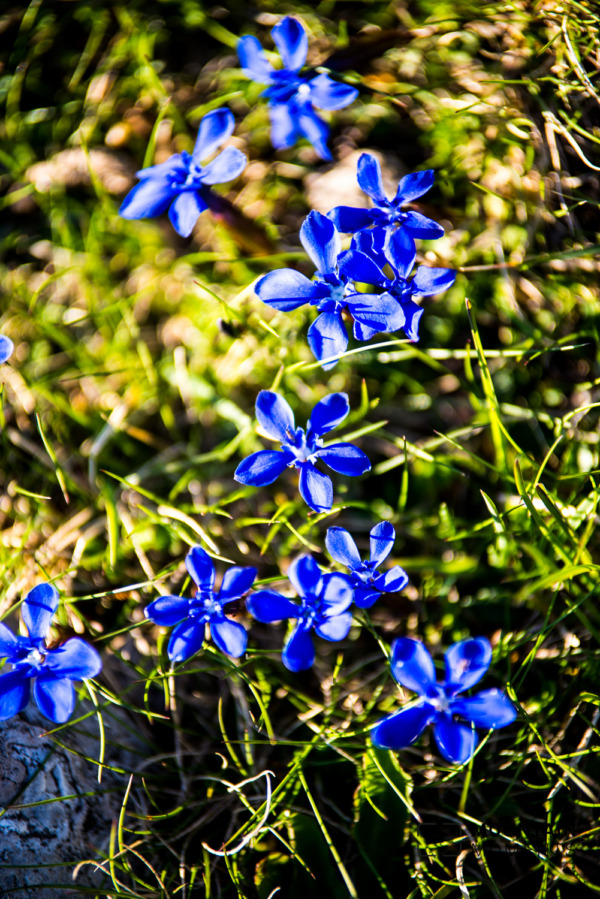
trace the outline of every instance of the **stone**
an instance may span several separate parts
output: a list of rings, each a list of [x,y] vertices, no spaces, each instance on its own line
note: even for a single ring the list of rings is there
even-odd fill
[[[76,867],[83,860],[101,860],[108,854],[111,825],[118,818],[129,777],[104,768],[98,784],[98,766],[88,759],[98,758],[100,742],[95,713],[81,723],[65,725],[51,736],[46,734],[57,727],[30,704],[22,714],[0,723],[0,895],[14,891],[19,899],[61,899],[79,887],[102,888],[110,883],[107,872],[93,864]],[[122,714],[115,715],[112,708],[103,713],[107,750],[106,764],[131,771],[135,769],[140,746],[135,746]],[[82,715],[82,704],[78,704],[77,713]]]

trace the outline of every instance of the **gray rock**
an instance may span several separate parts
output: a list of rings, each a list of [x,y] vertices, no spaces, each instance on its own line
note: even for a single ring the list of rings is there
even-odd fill
[[[98,781],[98,767],[88,759],[99,758],[98,726],[94,714],[79,724],[66,726],[51,737],[44,734],[55,726],[31,704],[22,714],[0,724],[0,895],[10,894],[20,899],[52,899],[77,894],[79,888],[101,888],[109,882],[106,873],[95,865],[82,865],[76,873],[75,867],[83,860],[101,860],[108,852],[111,824],[119,815],[128,780],[128,775],[103,769],[101,785]],[[131,771],[136,768],[140,739],[131,737],[125,717],[113,715],[103,714],[107,739],[105,763]]]

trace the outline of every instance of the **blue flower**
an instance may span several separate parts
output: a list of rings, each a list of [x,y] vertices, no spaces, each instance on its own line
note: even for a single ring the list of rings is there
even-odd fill
[[[497,689],[488,689],[468,698],[458,696],[478,682],[488,669],[492,654],[491,645],[486,638],[467,639],[451,646],[445,654],[445,682],[437,684],[433,660],[423,644],[413,639],[399,638],[392,647],[391,669],[395,678],[401,685],[421,695],[419,702],[394,714],[378,723],[373,729],[371,735],[374,745],[380,748],[397,750],[407,747],[418,739],[428,724],[433,724],[435,738],[441,754],[450,762],[462,764],[470,759],[479,739],[472,727],[499,728],[511,724],[516,718],[516,709],[503,692]],[[468,726],[455,720],[455,716],[466,721]]]
[[[390,231],[400,227],[404,230],[414,244],[413,238],[436,239],[444,235],[444,230],[438,223],[415,211],[403,211],[402,206],[424,195],[433,186],[434,176],[433,169],[406,175],[400,180],[394,200],[389,200],[385,195],[380,167],[376,157],[364,152],[360,157],[357,166],[357,178],[360,188],[374,201],[375,206],[369,209],[344,206],[336,207],[328,214],[340,232],[353,233],[369,227]]]
[[[415,241],[401,229],[388,233],[381,229],[370,229],[357,232],[352,241],[352,247],[370,257],[381,271],[388,265],[392,270],[393,278],[386,278],[379,282],[386,292],[396,300],[400,307],[403,320],[399,326],[411,341],[417,341],[419,337],[418,329],[424,310],[414,301],[414,297],[437,295],[452,286],[456,278],[455,270],[438,267],[418,266],[413,277],[409,280],[416,258]]]
[[[193,599],[170,595],[162,596],[152,602],[145,610],[145,616],[157,624],[166,627],[176,625],[170,638],[167,651],[170,661],[175,664],[184,662],[200,650],[204,641],[205,625],[209,625],[212,639],[221,651],[235,658],[240,657],[246,651],[247,635],[243,625],[225,617],[223,607],[244,595],[251,587],[258,571],[252,567],[232,567],[225,572],[218,593],[214,591],[215,569],[211,559],[201,546],[193,546],[185,560],[186,568],[198,588]]]
[[[262,622],[267,623],[292,618],[297,619],[297,624],[282,653],[283,664],[290,670],[296,672],[310,668],[314,662],[315,650],[311,632],[313,628],[318,636],[330,641],[342,640],[347,636],[352,622],[351,613],[347,611],[352,602],[353,592],[349,579],[343,575],[332,573],[323,573],[310,555],[304,555],[292,562],[288,570],[288,577],[301,599],[300,605],[274,591],[268,590],[257,591],[248,598],[247,607],[253,617]]]
[[[288,403],[275,392],[263,390],[259,393],[256,403],[256,415],[261,428],[270,438],[281,442],[281,451],[259,451],[244,459],[237,467],[234,476],[238,482],[253,486],[265,486],[273,483],[286,467],[299,468],[299,488],[301,496],[314,511],[323,512],[331,510],[333,499],[333,485],[330,477],[317,469],[314,463],[319,459],[338,473],[349,476],[359,476],[371,468],[369,460],[361,450],[349,443],[339,443],[323,446],[322,436],[332,430],[344,420],[349,412],[348,396],[343,393],[330,394],[314,406],[306,432],[300,427],[296,428],[293,412]]]
[[[42,583],[29,592],[22,603],[22,617],[28,632],[28,636],[15,636],[7,626],[0,622],[0,658],[4,658],[14,667],[8,672],[0,675],[0,720],[5,720],[22,711],[28,705],[32,681],[34,699],[40,711],[53,722],[60,724],[68,720],[72,713],[75,702],[75,694],[72,682],[94,677],[101,671],[102,663],[98,652],[82,638],[74,637],[59,646],[47,647],[46,638],[52,618],[59,604],[59,595],[55,587],[48,583]]]
[[[330,527],[326,535],[326,546],[331,556],[350,570],[355,604],[362,608],[370,608],[382,594],[398,592],[406,586],[408,579],[406,572],[398,565],[383,573],[377,573],[377,569],[391,552],[395,537],[394,529],[389,522],[381,521],[370,530],[370,560],[362,561],[355,542],[350,533],[341,527]]]
[[[333,81],[327,74],[321,74],[309,81],[298,74],[305,62],[308,48],[308,39],[302,26],[294,17],[284,17],[270,32],[283,60],[283,68],[275,70],[268,61],[257,38],[247,34],[239,40],[237,49],[243,72],[253,81],[269,85],[263,94],[269,100],[269,113],[271,121],[271,141],[276,150],[292,147],[303,136],[312,144],[323,159],[329,160],[333,157],[327,147],[328,127],[315,113],[314,106],[326,110],[337,110],[353,102],[358,92],[355,88]]]
[[[140,181],[127,195],[119,211],[120,215],[127,219],[151,218],[159,215],[169,209],[169,217],[176,231],[182,236],[189,237],[200,214],[210,206],[211,197],[210,186],[232,180],[239,176],[248,161],[240,150],[231,146],[227,147],[206,165],[202,166],[201,161],[213,154],[231,134],[235,124],[233,114],[226,107],[210,111],[201,121],[193,153],[183,152],[170,157],[166,162],[146,168],[136,173]]]
[[[320,361],[344,352],[348,344],[348,336],[342,314],[347,309],[354,321],[353,332],[356,339],[363,341],[380,332],[392,332],[404,326],[405,315],[397,300],[389,293],[357,293],[354,282],[379,285],[387,284],[389,280],[375,261],[359,247],[341,254],[340,235],[329,218],[313,210],[304,221],[300,233],[303,246],[317,268],[313,282],[295,270],[283,269],[271,272],[261,278],[255,288],[258,297],[272,307],[282,311],[291,311],[308,302],[321,313],[309,327],[308,342],[315,357]],[[338,360],[334,359],[323,363],[322,367],[327,370],[336,365]]]
[[[0,364],[5,362],[9,359],[12,354],[14,350],[14,345],[11,339],[4,335],[0,335]]]

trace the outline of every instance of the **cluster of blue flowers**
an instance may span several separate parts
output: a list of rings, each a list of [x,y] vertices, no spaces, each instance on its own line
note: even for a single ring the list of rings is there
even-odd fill
[[[397,566],[385,575],[376,573],[375,569],[392,549],[395,533],[389,522],[382,522],[371,531],[372,544],[376,543],[375,558],[361,564],[357,549],[351,559],[338,552],[339,560],[350,569],[350,575],[333,572],[323,572],[311,556],[304,555],[292,562],[287,571],[287,577],[300,599],[300,605],[272,590],[259,590],[251,594],[247,602],[247,610],[259,621],[269,623],[292,618],[299,622],[283,650],[282,661],[291,671],[300,671],[311,667],[315,657],[311,631],[330,642],[346,638],[352,623],[352,616],[348,609],[354,601],[359,608],[371,604],[384,593],[403,589],[408,580],[406,573]],[[242,657],[247,647],[247,634],[242,624],[225,616],[224,607],[248,594],[253,587],[257,572],[254,567],[232,567],[224,573],[219,591],[214,591],[215,569],[210,556],[201,546],[194,546],[185,559],[186,567],[197,588],[193,599],[166,594],[153,601],[145,610],[145,616],[164,628],[174,626],[167,649],[170,661],[175,665],[188,660],[202,648],[207,625],[212,639],[219,649],[234,658]],[[326,538],[334,543],[340,539],[330,532],[343,530],[331,527]],[[365,589],[369,597],[365,603]]]
[[[417,212],[400,210],[401,204],[420,196],[433,184],[433,172],[429,171],[406,176],[400,182],[396,198],[389,202],[383,191],[380,167],[374,156],[364,153],[358,160],[358,180],[361,187],[377,205],[372,209],[338,206],[325,216],[313,210],[304,221],[300,233],[301,243],[317,269],[312,281],[293,269],[272,271],[261,278],[255,287],[258,297],[274,309],[288,312],[309,302],[320,313],[308,329],[308,341],[313,354],[325,370],[332,368],[347,348],[349,340],[343,317],[348,312],[353,322],[353,336],[360,341],[367,341],[378,333],[391,333],[402,330],[412,342],[419,339],[418,329],[423,310],[413,298],[439,294],[454,283],[456,273],[449,269],[420,266],[413,272],[416,257],[415,236],[436,239],[445,233],[437,223]],[[354,232],[350,248],[342,251],[340,232]]]
[[[418,340],[422,309],[414,298],[436,295],[452,285],[456,274],[450,269],[416,266],[416,239],[436,240],[445,233],[438,223],[407,206],[430,190],[434,179],[432,170],[406,175],[400,182],[392,201],[385,195],[379,162],[366,152],[358,160],[357,182],[373,203],[372,208],[335,207],[327,215],[312,210],[301,227],[300,240],[316,269],[312,280],[290,268],[266,273],[256,284],[257,297],[276,310],[290,312],[307,303],[319,312],[308,330],[308,343],[324,369],[332,369],[349,344],[345,321],[351,319],[354,339],[366,342],[379,333],[403,331],[410,340]],[[367,610],[383,595],[404,590],[409,578],[399,565],[379,570],[392,551],[396,533],[390,523],[382,520],[370,529],[369,558],[363,559],[352,535],[342,527],[329,527],[324,540],[330,557],[347,571],[323,570],[309,554],[291,562],[286,573],[296,598],[271,589],[255,589],[256,568],[233,566],[224,572],[217,591],[215,563],[201,546],[193,546],[184,562],[196,589],[192,598],[163,594],[145,608],[145,617],[161,627],[173,628],[166,651],[172,665],[182,664],[201,651],[208,630],[217,649],[236,659],[247,650],[248,634],[242,623],[229,616],[245,597],[247,611],[259,622],[295,621],[282,652],[282,662],[292,673],[310,669],[315,659],[314,635],[328,641],[344,641],[353,623],[351,606]],[[461,764],[471,758],[477,745],[476,727],[495,729],[511,723],[517,714],[514,706],[501,690],[489,689],[467,698],[461,695],[479,681],[490,665],[493,649],[486,638],[467,639],[447,649],[445,682],[437,683],[433,660],[421,642],[401,637],[392,646],[391,670],[398,683],[417,694],[419,699],[374,726],[371,735],[375,747],[397,750],[413,744],[431,723],[438,749],[447,761]],[[372,466],[363,450],[348,442],[325,443],[325,437],[345,420],[350,410],[347,394],[332,392],[315,405],[305,428],[296,426],[294,413],[283,395],[264,389],[256,399],[256,415],[262,434],[280,444],[279,450],[258,450],[240,462],[233,477],[242,484],[260,488],[274,483],[287,468],[299,470],[299,493],[312,511],[325,514],[333,509],[334,489],[332,478],[318,467],[319,462],[341,476],[360,477]],[[0,721],[25,709],[31,692],[40,710],[55,723],[63,723],[71,716],[75,702],[74,681],[96,677],[102,665],[96,649],[77,636],[60,645],[47,644],[48,631],[60,598],[52,584],[40,584],[27,595],[21,609],[27,636],[17,636],[0,622],[0,655],[12,669],[0,675]],[[314,110],[341,110],[357,97],[356,89],[322,74],[302,76],[308,50],[308,37],[297,19],[286,16],[271,31],[284,67],[274,68],[255,37],[242,37],[237,48],[244,74],[266,87],[274,148],[288,148],[305,137],[323,159],[332,159],[327,143],[328,127]],[[155,217],[167,211],[177,234],[189,237],[200,214],[215,205],[212,186],[236,179],[248,163],[237,147],[223,146],[235,129],[232,111],[221,107],[207,114],[200,124],[193,153],[182,152],[137,173],[139,181],[124,200],[119,213],[128,220]],[[11,340],[0,336],[0,363],[12,353]],[[347,249],[342,249],[342,234],[352,234]]]
[[[394,547],[395,532],[390,523],[384,521],[374,526],[370,533],[370,559],[363,561],[350,532],[338,527],[328,528],[325,544],[333,558],[349,570],[349,574],[323,571],[310,555],[302,555],[290,564],[286,575],[300,602],[271,589],[254,590],[246,599],[247,610],[258,622],[270,623],[293,619],[296,623],[284,646],[281,661],[292,673],[310,669],[315,659],[313,633],[330,642],[347,638],[353,620],[350,608],[353,603],[360,608],[370,607],[384,593],[399,591],[407,585],[408,577],[402,568],[395,566],[383,574],[376,571]],[[374,745],[384,749],[403,749],[415,742],[429,724],[433,724],[435,740],[443,757],[450,762],[461,764],[469,760],[476,749],[478,738],[474,728],[496,729],[512,723],[516,717],[516,708],[501,690],[493,688],[467,698],[459,696],[480,680],[490,665],[493,649],[486,638],[468,639],[451,646],[445,656],[445,682],[437,684],[433,660],[423,644],[414,639],[400,638],[392,645],[391,672],[400,685],[418,694],[419,700],[376,724],[371,734]],[[252,590],[257,572],[254,567],[232,567],[224,573],[218,594],[214,589],[215,569],[212,560],[202,547],[195,545],[186,556],[186,568],[198,588],[193,599],[168,595],[155,600],[145,610],[146,617],[164,627],[175,626],[168,644],[168,656],[173,664],[183,663],[197,653],[203,645],[206,625],[220,650],[235,658],[242,656],[247,648],[247,634],[242,624],[225,616],[224,606],[242,598]]]

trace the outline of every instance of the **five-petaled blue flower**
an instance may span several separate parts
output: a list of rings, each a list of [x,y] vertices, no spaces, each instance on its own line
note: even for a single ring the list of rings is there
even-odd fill
[[[337,473],[350,476],[359,476],[371,468],[369,460],[361,450],[351,444],[343,442],[324,446],[322,436],[332,430],[344,420],[349,412],[348,396],[343,393],[331,394],[316,404],[311,414],[306,432],[300,427],[296,428],[293,412],[286,400],[275,392],[263,390],[259,393],[256,403],[256,416],[261,427],[269,438],[281,441],[281,451],[264,450],[254,453],[239,464],[234,475],[235,479],[241,483],[253,486],[265,486],[273,483],[287,466],[300,469],[299,488],[301,496],[314,511],[321,512],[330,511],[333,501],[333,485],[330,477],[317,469],[314,463],[320,459]]]
[[[247,77],[256,82],[269,85],[263,94],[269,100],[269,113],[272,127],[271,140],[275,149],[284,149],[292,146],[302,137],[306,138],[315,148],[322,158],[330,161],[332,157],[326,143],[329,131],[328,126],[315,114],[314,107],[326,110],[336,110],[351,104],[358,94],[356,88],[333,81],[327,74],[320,74],[309,81],[298,74],[305,62],[308,48],[308,37],[299,21],[289,16],[282,19],[272,30],[271,34],[283,61],[284,69],[273,69],[256,37],[247,34],[239,40],[237,50],[241,65]]]
[[[370,257],[373,263],[382,271],[382,277],[378,282],[388,295],[396,300],[402,311],[402,319],[400,326],[411,341],[417,341],[419,337],[419,326],[424,310],[414,301],[413,297],[432,296],[436,295],[451,287],[457,277],[454,270],[438,267],[418,266],[413,277],[409,279],[415,263],[416,253],[414,241],[404,230],[398,229],[389,233],[381,229],[367,229],[356,233],[352,241],[352,247]],[[387,265],[392,271],[394,277],[388,278],[383,273]]]
[[[290,670],[296,672],[310,668],[314,662],[315,650],[311,632],[313,628],[318,636],[330,641],[343,640],[347,635],[352,622],[352,615],[348,610],[353,598],[353,589],[347,576],[334,573],[323,573],[311,556],[305,555],[292,562],[288,570],[288,577],[301,599],[301,606],[273,591],[269,590],[257,591],[248,598],[247,608],[257,620],[266,623],[292,618],[297,619],[297,624],[282,653],[283,664]]]
[[[260,299],[274,308],[283,311],[291,311],[308,302],[316,306],[320,314],[311,325],[308,332],[308,342],[315,357],[320,361],[342,354],[348,346],[348,336],[343,319],[344,309],[350,313],[354,321],[353,331],[356,339],[364,341],[381,332],[392,332],[404,327],[406,317],[401,304],[389,293],[358,293],[353,283],[386,284],[390,281],[375,261],[358,247],[342,253],[340,236],[331,220],[314,210],[306,218],[301,228],[300,237],[304,247],[317,269],[313,282],[293,269],[282,269],[268,273],[259,280],[255,289]],[[323,369],[329,369],[338,363],[336,358],[322,364]]]
[[[9,359],[12,354],[14,350],[14,345],[11,339],[4,335],[0,335],[0,363],[4,363]]]
[[[395,537],[395,532],[390,522],[382,521],[373,527],[370,532],[370,559],[362,561],[354,539],[348,531],[340,527],[329,527],[326,536],[326,546],[331,556],[350,570],[350,577],[354,592],[354,600],[357,606],[364,608],[370,608],[383,593],[399,592],[406,586],[408,579],[406,572],[399,566],[395,566],[384,573],[378,573],[377,569],[388,556],[392,549]]]
[[[405,231],[409,238],[436,239],[444,235],[444,230],[438,223],[415,211],[403,211],[402,206],[420,197],[430,189],[434,180],[433,169],[406,175],[400,180],[394,200],[389,200],[385,195],[380,167],[377,158],[366,152],[359,157],[357,167],[357,178],[360,188],[374,201],[375,207],[366,209],[355,207],[337,206],[328,214],[340,232],[353,233],[373,226],[377,229],[392,231],[399,227]]]
[[[240,657],[246,651],[247,635],[243,625],[226,617],[222,607],[248,593],[255,579],[257,571],[252,567],[232,567],[225,572],[218,593],[214,591],[215,569],[211,559],[201,546],[193,546],[185,560],[186,568],[198,588],[193,599],[170,595],[162,596],[152,602],[145,610],[145,616],[164,628],[176,625],[170,638],[167,651],[170,661],[175,664],[184,662],[200,650],[204,641],[205,625],[209,625],[213,641],[223,652],[235,658]]]
[[[14,667],[8,672],[0,675],[0,720],[5,720],[22,711],[28,705],[32,680],[34,699],[40,711],[53,722],[60,724],[66,722],[71,715],[75,704],[75,694],[72,682],[94,677],[101,671],[102,664],[99,654],[89,643],[75,636],[59,646],[47,647],[46,637],[54,614],[59,604],[59,595],[55,587],[47,582],[32,589],[25,598],[22,605],[22,617],[28,632],[28,636],[15,636],[7,626],[0,622],[0,658],[4,658]]]
[[[485,690],[468,699],[458,696],[478,682],[488,669],[492,654],[491,644],[484,638],[467,639],[452,646],[445,653],[445,682],[437,684],[433,660],[422,642],[407,638],[398,638],[392,648],[391,668],[395,679],[403,686],[419,694],[421,698],[416,705],[403,709],[378,723],[371,732],[372,741],[378,748],[399,750],[408,746],[417,740],[428,724],[433,724],[435,738],[441,754],[450,762],[462,764],[470,759],[479,740],[472,726],[493,729],[512,724],[516,717],[516,708],[499,688]],[[455,716],[466,721],[467,725],[455,720]]]
[[[189,237],[200,214],[210,206],[210,186],[232,180],[239,176],[247,162],[245,155],[237,148],[229,146],[203,167],[200,162],[213,154],[218,147],[231,135],[235,124],[233,115],[229,109],[221,108],[209,112],[201,121],[193,153],[183,152],[173,155],[163,163],[140,170],[136,173],[140,181],[127,195],[119,211],[120,216],[129,219],[138,219],[158,216],[169,208],[169,217],[176,231],[182,236]]]

